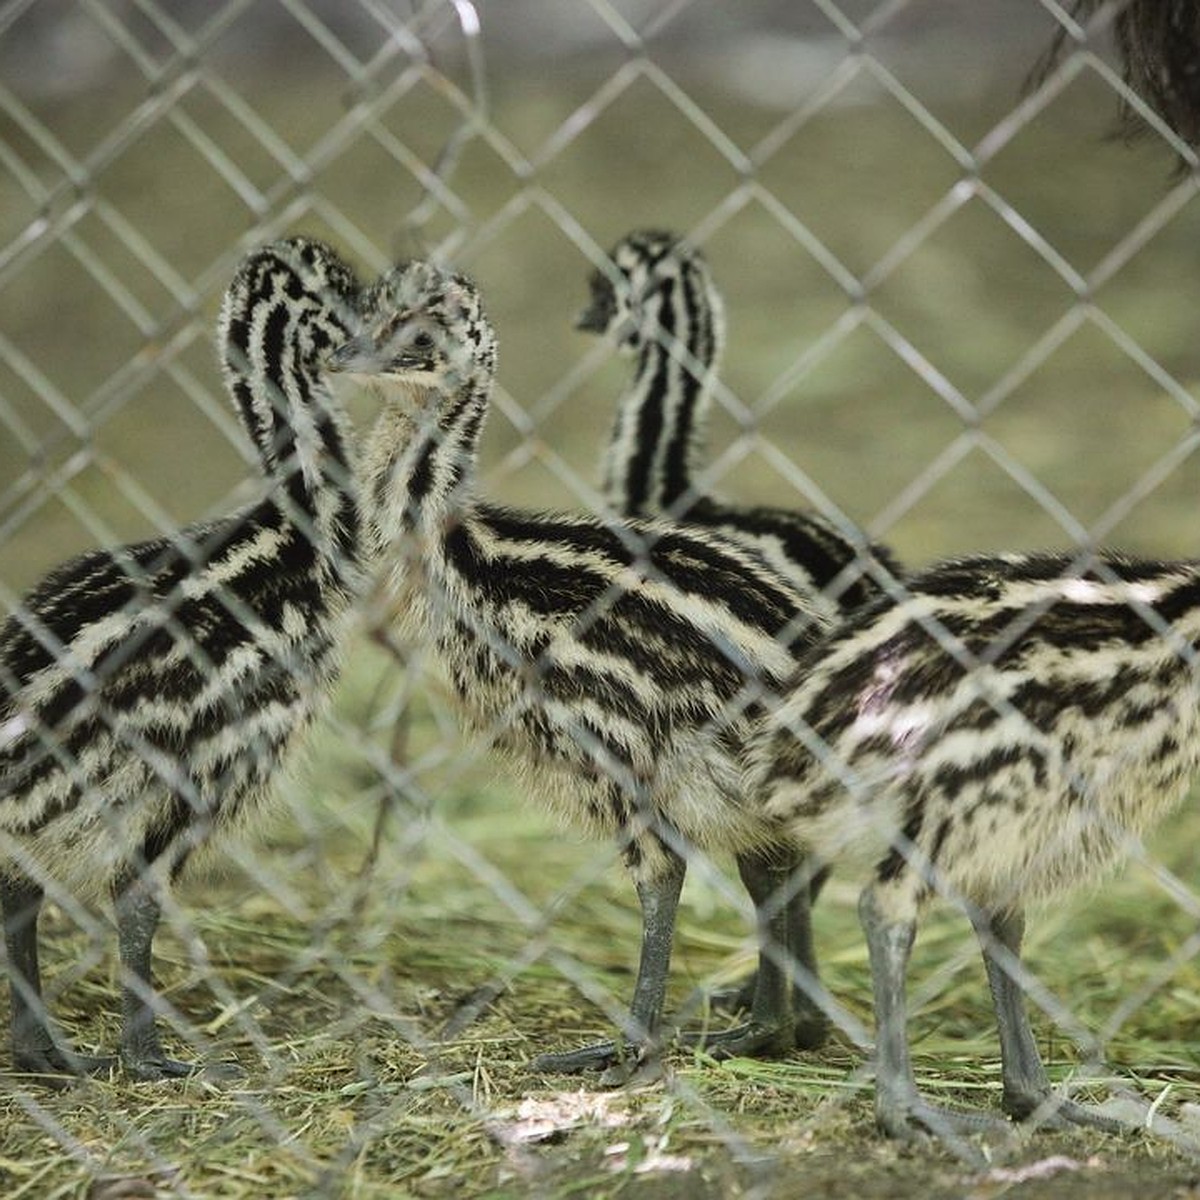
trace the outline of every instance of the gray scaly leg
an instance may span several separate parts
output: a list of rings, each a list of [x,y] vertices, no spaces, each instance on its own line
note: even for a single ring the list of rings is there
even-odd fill
[[[795,1043],[795,1016],[792,1009],[790,956],[793,952],[795,936],[791,928],[797,907],[803,907],[799,919],[808,926],[807,886],[796,890],[791,863],[752,852],[738,856],[737,863],[740,875],[755,906],[760,953],[748,1023],[732,1030],[706,1036],[703,1041],[716,1057],[722,1058],[740,1054],[763,1055],[787,1053]],[[811,930],[807,938],[811,955]]]
[[[642,915],[642,938],[639,965],[628,1019],[626,1040],[601,1042],[575,1051],[540,1055],[533,1063],[534,1070],[572,1073],[592,1069],[609,1069],[604,1078],[605,1083],[620,1083],[654,1047],[661,1022],[679,897],[687,867],[679,855],[663,845],[667,867],[653,879],[638,879],[637,889]]]
[[[19,1071],[46,1075],[80,1075],[104,1072],[111,1068],[115,1060],[111,1057],[84,1056],[76,1053],[52,1024],[42,996],[37,936],[37,923],[44,895],[40,886],[22,875],[0,876],[0,907],[2,911],[11,1001],[11,1036],[14,1067]]]
[[[828,1001],[820,981],[812,929],[811,906],[828,875],[828,870],[822,871],[809,878],[809,867],[806,863],[798,869],[805,879],[804,885],[797,890],[794,879],[789,880],[788,936],[792,961],[789,965],[793,976],[792,1001],[794,1020],[794,1042],[798,1048],[811,1050],[821,1047],[827,1040],[830,1022],[827,1013]]]
[[[863,891],[858,910],[868,945],[876,1020],[876,1081],[875,1100],[876,1120],[881,1130],[893,1138],[910,1139],[925,1132],[952,1140],[955,1134],[987,1132],[1008,1126],[1004,1121],[980,1113],[958,1112],[933,1106],[917,1090],[908,1048],[905,986],[907,967],[915,935],[915,921],[889,921],[882,913],[875,884]]]
[[[1057,1127],[1084,1125],[1116,1132],[1127,1128],[1122,1123],[1087,1107],[1054,1095],[1031,1029],[1022,990],[1013,973],[1012,959],[1019,964],[1024,925],[1023,913],[1012,911],[989,917],[976,925],[996,1015],[1001,1052],[1004,1110],[1019,1121],[1035,1115],[1039,1123]]]
[[[114,891],[114,903],[117,923],[122,977],[123,1025],[121,1039],[121,1061],[126,1072],[135,1079],[150,1080],[188,1076],[199,1069],[197,1065],[170,1059],[163,1053],[156,1023],[151,959],[153,938],[160,918],[161,908],[152,883],[136,876],[128,879]]]
[[[795,1045],[802,1050],[818,1049],[827,1040],[829,1029],[827,1010],[817,998],[824,993],[820,983],[812,933],[811,908],[828,876],[828,868],[823,868],[814,874],[806,886],[797,888],[794,880],[787,883],[788,908],[787,921],[793,972],[796,977],[792,989],[792,1008],[794,1017]],[[756,970],[739,985],[711,995],[711,1007],[718,1011],[750,1011],[754,1003],[758,982]],[[742,870],[742,880],[750,887]]]

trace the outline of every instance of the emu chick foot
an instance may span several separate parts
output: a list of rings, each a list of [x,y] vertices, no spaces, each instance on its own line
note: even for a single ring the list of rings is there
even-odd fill
[[[646,1082],[658,1075],[660,1042],[626,1040],[600,1041],[572,1051],[541,1054],[533,1061],[532,1068],[540,1072],[574,1074],[590,1071],[602,1071],[601,1086],[620,1086],[634,1080]]]
[[[831,1023],[825,1012],[800,988],[793,990],[794,1032],[794,1047],[801,1050],[815,1050],[821,1048],[829,1038]],[[712,992],[707,999],[712,1011],[720,1013],[749,1013],[752,1009],[757,983],[757,972],[752,972],[739,983]]]
[[[714,1059],[725,1059],[736,1057],[777,1057],[787,1054],[796,1043],[795,1035],[790,1023],[782,1024],[751,1020],[744,1024],[725,1031],[681,1034],[679,1040],[686,1045],[702,1046]]]
[[[160,1054],[156,1056],[122,1056],[122,1068],[127,1078],[142,1082],[152,1082],[195,1077],[211,1082],[231,1082],[244,1078],[246,1072],[235,1062],[197,1062],[177,1060]]]
[[[897,1140],[910,1141],[950,1136],[992,1134],[1012,1131],[1012,1125],[1007,1119],[986,1113],[945,1108],[931,1104],[918,1094],[902,1099],[893,1099],[876,1095],[876,1121],[881,1132]]]
[[[80,1054],[62,1043],[52,1043],[47,1045],[15,1046],[13,1052],[14,1067],[17,1072],[56,1078],[57,1086],[64,1086],[72,1078],[108,1074],[118,1062],[114,1056],[96,1056]]]
[[[1037,1127],[1062,1130],[1078,1127],[1093,1128],[1112,1133],[1126,1133],[1134,1129],[1144,1128],[1144,1117],[1141,1112],[1131,1113],[1128,1120],[1100,1108],[1082,1104],[1062,1097],[1048,1088],[1043,1091],[1018,1094],[1005,1093],[1002,1107],[1014,1120],[1029,1121]],[[1149,1111],[1149,1104],[1143,1107]]]

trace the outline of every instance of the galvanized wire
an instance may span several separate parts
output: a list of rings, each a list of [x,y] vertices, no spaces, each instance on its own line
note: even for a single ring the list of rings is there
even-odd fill
[[[748,214],[763,214],[840,299],[831,321],[797,339],[779,322],[780,351],[752,389],[719,382],[716,403],[735,433],[715,450],[702,482],[727,490],[744,462],[765,462],[797,499],[843,525],[887,537],[979,455],[1049,518],[1081,561],[1190,461],[1197,444],[1195,383],[1146,347],[1106,298],[1176,221],[1196,221],[1196,154],[1124,80],[1106,35],[1121,5],[1098,5],[1085,22],[1055,0],[1029,0],[1019,22],[1045,44],[1062,29],[1060,53],[1027,93],[1020,86],[1032,64],[998,48],[1012,102],[998,118],[965,134],[893,51],[915,52],[927,14],[917,1],[754,5],[744,19],[759,38],[834,46],[787,110],[746,119],[734,101],[717,113],[696,65],[725,53],[730,21],[706,0],[635,4],[580,0],[554,7],[454,0],[185,4],[84,0],[72,9],[15,0],[0,8],[0,121],[0,207],[0,311],[32,291],[41,303],[35,338],[27,314],[0,329],[0,604],[15,612],[28,585],[72,551],[177,529],[172,476],[193,464],[159,464],[151,481],[102,439],[152,388],[169,389],[191,428],[214,429],[241,475],[250,456],[210,363],[211,311],[242,253],[280,232],[317,225],[370,272],[411,253],[481,269],[533,245],[522,223],[540,221],[572,252],[580,274],[603,263],[609,239],[646,220],[646,195],[613,197],[603,228],[562,199],[554,173],[633,98],[686,129],[730,178],[715,200],[678,205],[690,241],[718,247]],[[366,717],[337,712],[328,729],[365,783],[343,831],[363,842],[363,877],[345,892],[314,897],[296,874],[317,860],[234,843],[224,853],[270,902],[310,924],[313,939],[268,986],[282,993],[315,968],[333,973],[358,1008],[330,1033],[352,1049],[359,1021],[371,1016],[437,1066],[446,1029],[395,1006],[386,928],[363,927],[371,890],[405,895],[396,855],[445,856],[473,878],[521,933],[520,945],[488,966],[479,1005],[452,1018],[450,1036],[540,963],[617,1025],[623,1017],[623,990],[559,945],[556,926],[613,865],[600,853],[547,905],[456,830],[429,787],[451,788],[488,770],[488,747],[466,743],[437,694],[427,701],[439,736],[417,753],[392,753],[391,732],[421,690],[421,650],[384,670],[379,702]],[[1177,408],[1188,428],[1095,513],[1076,513],[1042,474],[987,426],[1081,332],[1095,333]],[[981,211],[1033,255],[1071,300],[984,389],[959,385],[930,337],[908,330],[879,297],[967,211]],[[957,430],[873,511],[855,510],[765,431],[859,337],[886,352],[898,379],[915,379]],[[1161,180],[1148,180],[1140,217],[1114,233],[1099,261],[1082,266],[991,175],[1081,85],[1101,86],[1113,105],[1141,118],[1161,152]],[[953,179],[900,218],[884,252],[853,263],[772,180],[771,173],[813,126],[855,99],[856,87],[908,118],[950,167]],[[528,394],[502,380],[495,407],[509,423],[509,445],[488,464],[483,486],[520,490],[535,467],[570,504],[600,505],[591,464],[578,444],[560,445],[548,434],[587,390],[607,388],[608,349],[591,345]],[[198,191],[224,189],[212,228],[193,210],[198,242],[179,263],[162,247],[186,244],[190,233],[169,210],[143,228],[111,178],[165,131],[188,154]],[[203,1053],[231,1030],[262,1059],[267,1085],[286,1080],[292,1062],[210,958],[183,902],[172,902],[165,919],[223,1013],[215,1029],[194,1029],[167,1003],[172,1025]],[[1077,1018],[1062,991],[1022,968],[1019,981],[1058,1030],[1091,1057],[1200,950],[1195,933],[1095,1031]],[[403,1093],[351,1124],[340,1157],[323,1158],[258,1095],[245,1090],[228,1101],[254,1117],[267,1144],[288,1144],[320,1182],[342,1171],[403,1109]],[[373,221],[334,197],[339,162],[368,150],[396,176],[394,208],[372,201]],[[10,1079],[2,1091],[36,1128],[90,1172],[97,1160],[35,1086]],[[740,1159],[756,1156],[736,1123],[678,1075],[664,1085],[707,1116],[710,1134]],[[88,955],[53,989],[52,1001],[103,958],[108,925],[66,894],[56,900],[88,938]],[[84,82],[54,96],[20,60],[57,46]],[[1192,922],[1200,911],[1195,888],[1137,844],[1131,851]],[[748,903],[720,865],[699,859],[691,866],[717,899],[752,921]],[[552,79],[559,120],[515,132],[502,105],[535,104]],[[93,338],[130,345],[117,362],[80,375],[72,348]],[[449,1080],[454,1096],[503,1142],[504,1122],[465,1080]],[[204,504],[187,519],[225,510],[249,493],[238,483],[188,492]],[[172,1167],[141,1134],[132,1108],[122,1127],[152,1172]],[[305,815],[302,782],[287,785],[289,818],[319,840],[327,827]],[[964,952],[914,989],[914,1003],[936,995],[964,961]],[[835,1011],[847,1041],[866,1048],[871,1034],[850,1006]],[[341,89],[323,125],[308,126],[306,103]],[[94,292],[96,304],[55,313],[61,290]],[[689,189],[643,162],[647,192]],[[972,14],[937,12],[944,25],[972,37]],[[350,930],[359,938],[354,956],[339,959],[336,939]],[[870,1079],[866,1064],[849,1073],[847,1098]],[[251,87],[255,71],[270,72],[274,89]],[[932,630],[955,656],[964,653],[944,629]],[[140,186],[158,187],[150,157]]]

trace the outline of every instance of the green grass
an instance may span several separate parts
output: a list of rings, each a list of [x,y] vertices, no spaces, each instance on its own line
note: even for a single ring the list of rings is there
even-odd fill
[[[327,730],[316,742],[309,766],[285,788],[285,811],[268,841],[239,854],[248,867],[191,880],[178,895],[183,924],[200,935],[209,965],[195,960],[191,937],[169,928],[158,939],[164,992],[212,1058],[237,1058],[247,1077],[233,1086],[191,1081],[171,1087],[91,1080],[61,1093],[13,1079],[0,1095],[0,1171],[12,1195],[81,1197],[95,1178],[173,1171],[181,1193],[208,1197],[452,1195],[623,1195],[647,1186],[657,1195],[750,1195],[759,1183],[783,1196],[792,1176],[873,1196],[934,1181],[930,1195],[955,1195],[981,1172],[940,1149],[913,1154],[875,1139],[864,1056],[842,1032],[824,1050],[778,1061],[713,1063],[702,1052],[672,1051],[665,1079],[618,1092],[594,1091],[594,1081],[540,1076],[528,1066],[535,1053],[604,1037],[630,990],[639,921],[631,889],[611,854],[544,823],[487,760],[438,763],[416,782],[439,796],[435,812],[403,796],[389,802],[377,858],[370,845],[381,801],[338,761],[351,754],[340,734]],[[1200,968],[1191,958],[1163,981],[1158,970],[1194,932],[1194,922],[1135,868],[1031,921],[1027,962],[1084,1029],[1099,1033],[1130,995],[1157,985],[1105,1041],[1105,1059],[1119,1085],[1153,1099],[1165,1090],[1164,1116],[1200,1102],[1195,1055]],[[912,967],[914,1056],[920,1085],[941,1101],[995,1109],[1000,1098],[997,1047],[982,971],[964,920],[946,911],[924,926]],[[672,983],[672,1004],[695,1006],[699,992],[737,977],[753,963],[748,916],[695,876],[685,891]],[[1195,1169],[1180,1149],[1154,1135],[1014,1135],[989,1147],[995,1163],[1009,1169],[1060,1153],[1081,1162],[1099,1154],[1107,1179],[1181,1181]],[[111,1046],[117,1033],[109,955],[77,977],[72,967],[91,945],[59,916],[50,926],[48,975],[73,979],[55,1005],[83,1047]],[[817,912],[825,981],[851,1014],[869,1027],[869,979],[849,881],[834,878]],[[339,711],[357,729],[389,711],[380,657],[365,648],[353,661]],[[1034,1024],[1055,1080],[1071,1079],[1082,1064],[1074,1040],[1040,1014]],[[1155,858],[1186,875],[1200,819],[1189,811],[1151,848]],[[434,716],[422,706],[410,738],[414,763],[437,738]],[[1097,1186],[1096,1169],[1067,1175],[1083,1189]],[[507,889],[518,890],[533,917],[513,910]],[[303,827],[286,814],[292,802],[306,805]]]

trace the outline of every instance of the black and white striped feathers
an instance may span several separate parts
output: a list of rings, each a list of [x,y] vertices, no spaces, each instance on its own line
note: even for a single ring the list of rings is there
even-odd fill
[[[690,845],[738,852],[772,839],[769,828],[743,801],[737,752],[763,688],[772,689],[790,675],[796,651],[828,624],[823,610],[764,566],[757,556],[716,535],[663,522],[606,523],[594,517],[523,511],[488,503],[473,492],[473,467],[495,372],[495,336],[471,281],[416,262],[387,276],[365,301],[366,337],[346,345],[336,364],[380,389],[386,405],[366,449],[364,464],[375,532],[389,557],[395,621],[414,643],[432,646],[471,726],[493,739],[525,767],[539,796],[570,821],[620,838],[641,891],[682,879],[681,850]],[[658,1009],[639,1010],[634,1014],[652,1033]]]
[[[896,575],[899,569],[887,550],[813,512],[733,503],[699,492],[696,482],[704,453],[704,433],[725,338],[724,305],[702,254],[673,233],[639,230],[623,237],[610,253],[611,266],[595,271],[590,279],[591,300],[576,322],[580,329],[609,336],[622,351],[636,357],[634,373],[618,402],[616,421],[602,461],[605,495],[612,508],[626,517],[666,514],[692,525],[713,529],[754,549],[777,571],[800,589],[823,594],[831,617],[854,608],[880,593],[880,572]]]
[[[792,690],[751,744],[750,788],[768,815],[828,862],[877,848],[863,909],[879,989],[896,1002],[912,933],[924,904],[939,893],[967,905],[984,934],[984,951],[997,1000],[1008,1111],[1023,1116],[1048,1099],[1049,1091],[1012,978],[999,971],[996,943],[1011,964],[1018,954],[1023,907],[1096,875],[1180,800],[1200,764],[1196,647],[1200,638],[1200,563],[1142,562],[1110,554],[1083,561],[1062,554],[971,557],[939,564],[909,579],[904,601],[882,600],[857,613],[801,660]],[[895,1022],[881,1039],[879,1120],[893,1133],[954,1121],[917,1098],[907,1064],[885,1054],[896,1042]]]
[[[740,722],[760,683],[775,684],[789,676],[797,648],[827,625],[810,601],[773,575],[753,556],[718,537],[652,521],[609,524],[590,516],[518,510],[487,502],[472,491],[477,441],[486,415],[495,367],[495,339],[473,284],[420,262],[397,270],[366,303],[367,344],[346,343],[338,365],[383,390],[387,404],[365,450],[364,477],[370,481],[371,513],[380,551],[390,555],[396,618],[422,644],[432,643],[472,722],[527,758],[564,772],[564,802],[571,816],[605,832],[627,834],[639,861],[653,862],[657,838],[636,826],[630,787],[650,787],[652,811],[701,846],[726,827],[720,819],[707,829],[703,802],[689,815],[679,785],[662,786],[676,772],[698,776],[718,807],[741,804],[723,792],[729,764],[710,730]]]
[[[363,574],[363,544],[350,429],[323,376],[325,358],[345,338],[359,294],[358,281],[327,246],[293,238],[256,252],[241,266],[225,297],[218,328],[226,381],[269,483],[261,501],[234,516],[185,529],[171,537],[83,555],[57,568],[30,592],[0,634],[0,875],[35,908],[42,888],[87,896],[144,886],[150,876],[176,875],[199,844],[253,807],[280,762],[287,745],[328,693],[337,667],[339,626]],[[141,1074],[154,1074],[154,1062],[132,1064]]]
[[[853,617],[801,665],[795,688],[769,721],[781,729],[756,747],[756,787],[769,790],[773,812],[804,830],[807,839],[836,856],[841,833],[828,837],[823,825],[838,805],[844,814],[828,824],[848,828],[851,811],[885,815],[883,838],[891,849],[883,874],[896,879],[898,912],[914,917],[930,890],[930,871],[957,894],[990,909],[1053,893],[1106,865],[1127,832],[1138,833],[1178,799],[1200,760],[1194,675],[1200,624],[1200,564],[1145,562],[1109,555],[1081,567],[1067,554],[973,557],[939,564],[912,578],[903,603],[884,601]],[[902,830],[921,866],[897,857],[895,833]],[[808,729],[819,739],[819,754],[808,745]]]

